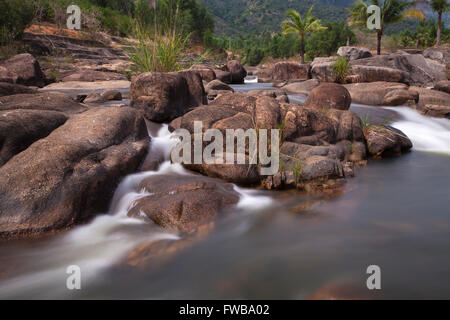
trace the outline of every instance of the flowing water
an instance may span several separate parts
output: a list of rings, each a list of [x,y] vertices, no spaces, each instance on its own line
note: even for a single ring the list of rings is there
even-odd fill
[[[146,191],[138,189],[139,182],[147,176],[172,172],[181,175],[191,174],[180,166],[171,164],[167,159],[172,143],[167,126],[150,126],[149,133],[152,137],[151,153],[162,153],[166,160],[157,171],[140,172],[126,177],[117,189],[108,214],[99,216],[91,222],[66,233],[37,240],[25,240],[0,243],[0,298],[172,298],[282,298],[293,299],[316,298],[450,298],[450,120],[428,118],[407,107],[381,108],[353,104],[352,110],[374,122],[388,121],[410,137],[414,145],[413,151],[401,157],[381,160],[373,160],[358,170],[355,178],[349,180],[342,195],[332,200],[317,201],[305,195],[294,192],[267,192],[234,188],[242,196],[234,212],[216,221],[215,230],[170,258],[159,262],[157,256],[144,268],[134,268],[122,263],[131,250],[141,244],[170,240],[175,243],[183,241],[183,235],[161,229],[149,221],[130,219],[126,215],[135,200],[146,195]],[[382,290],[370,292],[366,286],[366,267],[377,264],[381,268]],[[66,287],[66,268],[71,265],[80,266],[82,273],[82,290],[69,291]],[[272,89],[270,85],[251,83],[233,87],[239,91]],[[303,211],[297,209],[306,203],[315,203],[311,210]],[[304,97],[296,94],[291,100],[304,101]]]

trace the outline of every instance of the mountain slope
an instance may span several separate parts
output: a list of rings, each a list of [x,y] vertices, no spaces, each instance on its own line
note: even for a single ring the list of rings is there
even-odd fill
[[[345,8],[351,6],[353,0],[224,0],[198,0],[204,3],[214,16],[216,23],[216,28],[215,33],[219,35],[225,34],[229,36],[237,36],[238,34],[255,32],[270,31],[279,31],[281,21],[285,18],[285,14],[288,9],[294,9],[304,14],[310,6],[314,4],[313,15],[323,21],[328,21],[345,20],[348,14]]]

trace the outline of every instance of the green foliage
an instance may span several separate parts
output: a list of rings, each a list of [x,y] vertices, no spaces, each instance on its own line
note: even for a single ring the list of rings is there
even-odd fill
[[[0,0],[0,16],[1,36],[0,41],[2,46],[3,45],[10,43],[15,39],[17,39],[21,37],[25,28],[30,24],[34,16],[34,8],[31,1],[17,0]]]
[[[350,44],[356,43],[356,37],[352,30],[349,28],[345,22],[328,22],[323,24],[328,29],[318,31],[311,35],[308,39],[306,45],[306,53],[308,58],[312,60],[315,57],[325,56],[327,57],[335,54],[339,47],[346,45],[348,37]]]
[[[337,82],[340,83],[344,83],[347,76],[349,72],[349,66],[350,68],[349,61],[344,57],[338,56],[334,64],[333,65],[333,73]]]

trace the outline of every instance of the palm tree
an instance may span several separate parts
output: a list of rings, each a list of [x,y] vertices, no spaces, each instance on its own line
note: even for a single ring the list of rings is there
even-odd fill
[[[431,8],[438,13],[437,32],[437,40],[436,45],[440,47],[441,41],[441,31],[442,17],[442,13],[448,10],[449,10],[450,5],[447,0],[431,0],[430,3]]]
[[[371,5],[375,5],[380,7],[380,13],[381,17],[380,24],[380,29],[377,29],[377,54],[380,55],[381,53],[381,40],[385,26],[402,20],[405,15],[405,9],[412,4],[407,0],[359,0],[355,2],[353,7],[349,9],[351,15],[349,19],[352,25],[356,25],[365,26],[369,17],[367,12],[367,8]]]
[[[292,9],[288,10],[286,14],[288,18],[282,22],[282,29],[284,34],[295,34],[299,35],[301,40],[300,47],[301,63],[305,63],[304,56],[305,51],[304,46],[304,40],[305,36],[319,30],[328,29],[320,25],[320,21],[312,16],[311,13],[313,6],[311,6],[303,18],[297,11]]]

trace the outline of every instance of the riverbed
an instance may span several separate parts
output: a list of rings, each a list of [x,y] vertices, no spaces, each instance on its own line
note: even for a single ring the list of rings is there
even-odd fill
[[[117,190],[108,214],[99,216],[89,223],[67,232],[37,240],[25,240],[0,243],[0,298],[68,299],[75,298],[202,299],[318,299],[341,298],[397,299],[402,298],[450,298],[450,120],[427,118],[406,107],[380,108],[353,104],[352,110],[374,122],[387,122],[408,134],[414,145],[413,150],[402,157],[371,161],[356,171],[356,177],[348,180],[341,195],[332,199],[322,200],[296,192],[274,192],[249,190],[235,187],[242,197],[234,212],[218,220],[214,231],[180,251],[170,259],[150,261],[147,268],[131,267],[125,263],[127,255],[140,244],[162,241],[183,241],[183,235],[164,230],[149,222],[130,219],[125,215],[135,200],[145,195],[145,191],[137,189],[139,182],[147,176],[162,173],[191,174],[180,166],[164,162],[157,171],[142,172],[126,177]],[[168,155],[172,141],[166,125],[151,129],[149,133],[153,138],[151,149]],[[70,291],[66,287],[66,268],[74,264],[81,268],[82,289]],[[378,265],[381,270],[381,290],[369,291],[366,285],[368,265]],[[273,88],[269,85],[256,83],[233,87],[238,91]],[[315,203],[307,211],[297,209],[310,202]],[[298,95],[289,97],[294,101],[303,102],[305,97]]]

